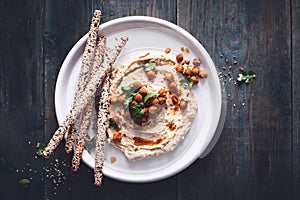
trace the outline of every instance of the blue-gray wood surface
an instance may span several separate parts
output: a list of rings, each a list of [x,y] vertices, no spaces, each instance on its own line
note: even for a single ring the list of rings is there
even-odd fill
[[[126,1],[116,0],[94,1],[72,0],[28,0],[16,1],[2,0],[0,6],[0,199],[150,199],[179,200],[192,199],[300,199],[300,82],[300,2],[296,0],[267,1],[255,0],[248,1],[230,0],[203,0],[199,1],[187,0],[130,0]],[[54,90],[57,76],[64,58],[75,43],[87,32],[94,9],[102,9],[104,22],[124,16],[143,15],[158,17],[174,23],[185,29],[196,37],[208,51],[216,65],[227,92],[227,116],[222,134],[213,151],[203,159],[199,159],[184,171],[170,178],[158,182],[142,184],[132,184],[121,182],[105,177],[102,188],[93,186],[93,171],[83,163],[78,173],[70,172],[71,155],[66,155],[61,144],[51,159],[45,160],[36,154],[36,142],[47,142],[58,126],[54,109]],[[241,68],[245,70],[253,70],[258,77],[252,84],[233,84]],[[30,180],[29,184],[22,185],[18,181],[25,178]]]

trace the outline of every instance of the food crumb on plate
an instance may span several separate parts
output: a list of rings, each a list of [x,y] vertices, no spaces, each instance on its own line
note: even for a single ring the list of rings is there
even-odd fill
[[[116,162],[116,157],[112,156],[110,157],[110,161],[112,164]]]

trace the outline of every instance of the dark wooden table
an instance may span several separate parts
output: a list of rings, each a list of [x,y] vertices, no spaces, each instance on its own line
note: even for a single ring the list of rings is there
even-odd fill
[[[103,1],[63,0],[30,0],[16,1],[3,0],[0,5],[0,185],[0,199],[164,199],[264,199],[300,199],[300,85],[300,2],[296,0],[269,1],[253,0],[249,1],[229,0],[205,0],[201,1],[183,0],[149,0],[145,1],[135,0],[126,1],[116,0]],[[110,179],[105,177],[103,186],[99,188],[93,185],[93,171],[82,163],[79,173],[73,173],[70,168],[71,156],[66,154],[61,144],[52,158],[45,160],[36,154],[36,143],[47,142],[58,125],[56,120],[54,108],[54,90],[57,76],[64,58],[75,43],[79,39],[87,32],[93,11],[98,8],[103,11],[103,22],[124,16],[137,15],[145,15],[158,17],[174,23],[185,29],[195,36],[209,52],[219,71],[227,93],[227,116],[221,137],[212,152],[203,159],[199,159],[184,171],[175,176],[158,182],[142,184],[131,184]],[[252,84],[233,84],[240,71],[240,68],[254,71],[258,77]],[[22,179],[30,180],[29,184],[18,183]],[[232,72],[233,80],[228,76],[228,72]]]

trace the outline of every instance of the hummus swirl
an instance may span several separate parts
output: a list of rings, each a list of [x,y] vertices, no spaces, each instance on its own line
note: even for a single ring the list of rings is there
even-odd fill
[[[122,65],[115,68],[112,74],[111,88],[110,92],[112,97],[117,98],[122,97],[121,101],[111,102],[110,111],[110,126],[108,130],[108,142],[123,151],[128,159],[133,160],[138,160],[147,158],[174,150],[178,144],[182,141],[189,130],[192,120],[195,116],[197,111],[197,104],[192,87],[184,87],[180,85],[180,80],[185,77],[181,74],[175,71],[176,61],[162,57],[156,57],[154,58],[146,57],[135,61],[126,66]],[[158,94],[161,91],[166,91],[162,99],[165,100],[154,105],[147,105],[148,101],[141,102],[144,110],[149,109],[150,111],[146,118],[139,116],[143,120],[140,124],[132,113],[128,114],[130,109],[130,105],[124,105],[124,87],[133,85],[137,82],[141,84],[137,90],[141,87],[151,94],[159,99]],[[155,64],[151,77],[145,71],[144,64],[150,61]],[[172,84],[167,78],[166,74],[172,78]],[[151,107],[155,107],[155,112],[151,114]],[[143,110],[139,110],[145,115]],[[139,93],[135,91],[134,95]],[[145,101],[145,94],[143,98]]]

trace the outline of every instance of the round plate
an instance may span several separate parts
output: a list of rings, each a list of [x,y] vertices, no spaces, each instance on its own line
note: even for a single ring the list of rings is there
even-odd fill
[[[184,56],[191,60],[196,57],[200,58],[202,62],[202,66],[207,72],[209,76],[205,79],[201,79],[201,82],[194,87],[196,97],[198,101],[198,112],[192,123],[191,127],[185,138],[177,147],[174,151],[144,160],[140,161],[131,161],[127,159],[122,152],[111,145],[107,143],[105,147],[105,158],[103,170],[104,175],[108,176],[115,179],[130,182],[147,182],[160,180],[173,175],[181,171],[187,167],[193,162],[206,150],[214,135],[220,119],[222,99],[221,88],[217,72],[213,62],[209,55],[202,45],[191,35],[183,29],[167,21],[151,17],[141,16],[134,16],[116,19],[100,25],[99,34],[107,36],[107,47],[113,47],[122,36],[128,36],[129,40],[114,65],[130,63],[133,59],[150,52],[153,56],[162,54],[166,48],[171,48],[171,52],[169,56],[174,56],[181,52],[181,47],[188,48],[190,53]],[[82,56],[87,38],[87,34],[76,43],[67,56],[62,66],[57,79],[55,94],[55,106],[57,117],[59,124],[63,122],[71,107],[73,100],[75,88],[81,66]],[[94,168],[94,159],[95,155],[93,150],[84,150],[82,158],[85,163],[92,168]],[[88,134],[91,138],[96,134],[91,129]],[[113,163],[109,162],[111,157],[115,157],[116,161]]]

